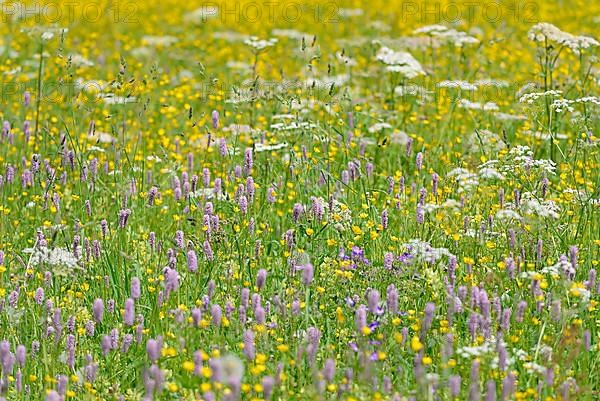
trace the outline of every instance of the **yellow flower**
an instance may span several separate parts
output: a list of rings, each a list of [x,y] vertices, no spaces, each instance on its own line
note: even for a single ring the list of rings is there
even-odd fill
[[[570,296],[578,297],[583,296],[587,291],[584,284],[580,282],[573,282],[569,291]]]
[[[418,337],[419,336],[414,336],[411,340],[411,348],[414,352],[418,352],[423,349],[424,346],[423,345]]]
[[[187,361],[183,362],[182,366],[185,371],[190,372],[194,371],[195,367],[195,366],[194,362],[190,361]]]

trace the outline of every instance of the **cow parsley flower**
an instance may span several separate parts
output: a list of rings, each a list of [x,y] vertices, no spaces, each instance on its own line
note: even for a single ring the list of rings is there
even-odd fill
[[[555,219],[559,219],[560,208],[554,201],[550,200],[540,200],[535,197],[529,192],[522,193],[521,208],[526,214],[533,215],[544,218],[548,218],[549,217]]]
[[[267,40],[263,39],[259,39],[257,36],[252,36],[244,41],[244,44],[252,48],[255,52],[260,52],[274,46],[279,40],[275,38],[271,38]]]
[[[45,266],[52,269],[55,274],[62,275],[67,275],[71,274],[73,270],[79,268],[80,256],[75,254],[67,249],[58,247],[50,249],[44,246],[33,248],[27,248],[22,251],[30,256],[29,262],[31,266]]]
[[[448,29],[446,26],[437,24],[432,24],[434,25],[429,25],[421,27],[413,31],[414,34],[424,34],[432,36],[448,31]]]
[[[387,47],[382,46],[377,54],[376,59],[386,65],[387,65],[386,70],[399,73],[410,80],[420,75],[425,75],[425,72],[420,64],[410,53],[401,51],[395,51]]]
[[[541,92],[536,92],[528,93],[523,95],[519,98],[519,102],[524,103],[532,104],[539,99],[543,98],[544,97],[555,97],[560,96],[562,95],[562,91],[558,90],[547,90],[549,91]]]

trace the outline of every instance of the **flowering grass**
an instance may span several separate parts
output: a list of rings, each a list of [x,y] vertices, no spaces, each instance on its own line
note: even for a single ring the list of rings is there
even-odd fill
[[[293,3],[303,11],[296,21],[279,6],[257,19],[242,12],[256,2],[209,3],[167,0],[142,3],[100,2],[100,17],[85,13],[86,2],[65,7],[60,19],[43,7],[34,15],[3,8],[0,182],[0,399],[5,400],[518,400],[592,400],[600,398],[599,328],[600,196],[600,77],[598,32],[600,3],[577,1],[506,4],[497,20],[482,12],[485,2],[471,15],[455,21],[410,11],[401,1]]]

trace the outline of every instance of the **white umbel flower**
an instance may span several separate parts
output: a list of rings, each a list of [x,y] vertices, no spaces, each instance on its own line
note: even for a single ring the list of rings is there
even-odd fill
[[[401,51],[395,51],[385,46],[380,48],[379,52],[377,54],[376,59],[386,65],[388,71],[400,73],[406,78],[411,79],[421,75],[425,75],[425,72],[420,64],[410,53]]]

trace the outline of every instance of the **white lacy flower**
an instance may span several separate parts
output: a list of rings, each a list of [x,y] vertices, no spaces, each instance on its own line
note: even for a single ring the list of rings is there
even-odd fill
[[[282,149],[287,147],[289,145],[288,144],[284,142],[284,143],[275,144],[271,145],[267,145],[260,143],[256,143],[255,146],[254,151],[257,153],[269,151],[274,151]]]
[[[535,215],[544,218],[550,217],[554,219],[559,219],[560,208],[554,201],[550,200],[545,200],[541,201],[536,198],[530,193],[523,193],[522,198],[521,204],[521,208],[525,213],[531,215]]]
[[[485,179],[494,179],[503,180],[505,179],[504,175],[500,173],[500,172],[493,168],[487,167],[479,169],[479,177]]]
[[[457,48],[467,44],[478,44],[479,40],[476,38],[471,36],[464,32],[455,30],[456,29],[451,29],[435,34],[435,36],[443,39],[454,44]]]
[[[407,243],[403,244],[407,251],[416,261],[429,263],[431,264],[436,262],[444,256],[454,256],[448,249],[443,247],[439,248],[432,247],[429,242],[423,241],[419,239],[412,239]]]
[[[537,42],[545,42],[546,40],[558,43],[562,43],[572,38],[572,35],[568,33],[561,30],[552,24],[543,22],[534,25],[528,32],[528,39]]]
[[[278,131],[285,131],[303,129],[308,129],[317,128],[315,127],[317,126],[312,123],[306,122],[290,122],[289,124],[279,123],[271,124],[270,128],[273,130]]]
[[[533,153],[528,146],[519,145],[512,148],[509,152],[503,166],[501,166],[500,171],[506,174],[515,170],[515,168],[527,169],[536,169],[540,172],[543,172],[554,175],[556,169],[556,165],[553,161],[545,159],[533,159]]]
[[[435,24],[434,25],[430,25],[421,27],[413,31],[414,34],[418,34],[435,35],[449,30],[446,26]]]
[[[384,122],[374,123],[371,127],[368,128],[368,132],[373,133],[379,132],[385,129],[390,129],[393,127],[389,124]]]
[[[495,215],[495,218],[500,221],[521,220],[521,216],[516,212],[514,210],[506,209],[502,209],[498,211],[497,211]]]
[[[527,120],[527,116],[523,115],[515,115],[506,113],[498,112],[499,113],[495,113],[494,117],[499,120],[504,121],[522,121]]]
[[[463,168],[455,168],[448,173],[447,177],[454,179],[458,185],[458,192],[461,193],[470,191],[479,185],[478,175],[467,170]]]
[[[583,49],[600,46],[600,42],[591,37],[582,35],[577,36],[561,30],[552,24],[546,23],[538,23],[531,28],[528,33],[528,37],[530,40],[542,43],[551,42],[565,46],[578,55]]]
[[[37,247],[35,248],[28,248],[23,250],[24,253],[31,254],[29,262],[32,266],[46,265],[52,267],[64,267],[68,269],[73,269],[78,267],[79,257],[75,255],[68,249],[59,247],[51,249],[44,247]]]
[[[137,101],[137,98],[133,96],[125,97],[114,95],[113,93],[109,93],[104,95],[99,96],[106,104],[111,105],[133,103]]]
[[[441,88],[457,88],[462,90],[473,91],[477,90],[478,89],[478,85],[474,83],[471,83],[467,81],[457,80],[445,80],[438,83],[437,86]]]
[[[215,194],[215,190],[212,188],[202,188],[190,193],[190,198],[199,198],[210,199],[214,198]],[[218,201],[219,200],[225,200],[226,198],[224,194],[220,192],[219,192],[217,196]]]
[[[259,37],[252,36],[244,41],[244,45],[245,44],[254,49],[257,51],[261,51],[271,47],[275,46],[278,40],[275,38],[271,38],[267,40],[261,39],[257,38]]]
[[[558,99],[555,99],[551,105],[551,108],[555,110],[558,114],[564,111],[572,112],[575,110],[574,109],[571,105],[572,102],[567,99],[562,98]]]
[[[594,96],[587,96],[585,97],[579,98],[572,101],[574,103],[592,103],[592,104],[600,106],[600,97]]]
[[[499,108],[497,104],[493,102],[479,103],[481,102],[472,102],[466,99],[460,99],[459,102],[459,107],[467,109],[479,110],[490,111],[494,111],[499,110]]]
[[[385,46],[380,48],[379,52],[377,54],[376,59],[387,65],[387,70],[393,72],[399,73],[409,79],[425,74],[425,72],[420,64],[410,53],[401,51],[395,51]]]
[[[564,43],[568,48],[578,55],[581,51],[581,50],[600,46],[600,42],[595,39],[591,37],[581,35],[579,36],[575,36],[568,40]]]
[[[562,91],[558,90],[547,90],[549,91],[541,92],[537,92],[529,93],[525,94],[520,97],[519,102],[524,103],[532,104],[533,103],[537,100],[543,97],[554,97],[562,95]]]
[[[483,356],[490,353],[494,352],[495,348],[495,344],[490,340],[481,345],[477,346],[467,346],[459,347],[456,352],[459,357],[464,358],[474,358]]]

